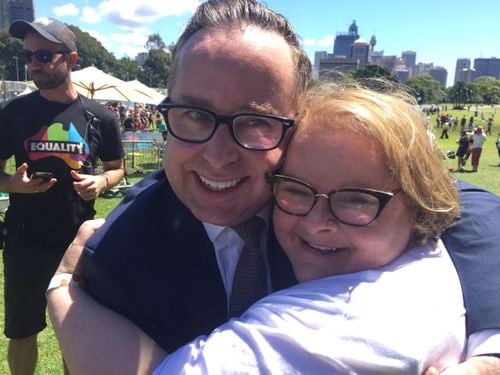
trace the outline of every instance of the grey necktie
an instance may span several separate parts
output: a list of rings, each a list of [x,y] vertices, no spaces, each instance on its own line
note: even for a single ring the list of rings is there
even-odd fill
[[[264,262],[259,248],[260,242],[260,237],[264,224],[264,220],[257,216],[255,216],[242,223],[232,227],[245,242],[244,246],[238,261],[233,281],[231,297],[229,307],[229,317],[239,316],[251,305],[259,299],[267,294],[267,280]]]

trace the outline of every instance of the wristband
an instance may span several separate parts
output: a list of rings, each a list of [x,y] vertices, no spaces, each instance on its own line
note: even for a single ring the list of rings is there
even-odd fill
[[[53,276],[47,288],[46,295],[53,289],[66,286],[71,287],[80,288],[81,278],[77,275],[72,274],[68,273],[58,273]]]
[[[103,172],[102,177],[103,175],[106,180],[106,184],[105,189],[109,187],[110,183],[109,177],[104,173]]]

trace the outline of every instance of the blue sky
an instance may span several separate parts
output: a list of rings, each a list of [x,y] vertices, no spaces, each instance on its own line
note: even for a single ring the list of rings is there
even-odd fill
[[[339,1],[335,0],[267,0],[266,5],[289,18],[303,40],[305,49],[313,61],[314,51],[325,50],[331,53],[336,33],[346,31],[352,20],[356,20],[361,37],[369,41],[373,34],[377,37],[376,50],[384,50],[384,55],[400,55],[404,50],[417,51],[417,62],[433,62],[435,66],[444,66],[448,71],[448,85],[453,83],[456,59],[460,57],[471,58],[472,64],[475,57],[500,57],[500,0],[484,0],[472,2],[464,2],[453,0],[422,0],[418,1],[378,0]],[[94,36],[119,58],[125,55],[133,57],[144,48],[147,36],[153,33],[159,33],[167,44],[174,42],[200,0],[35,0],[35,17],[47,16],[56,18],[79,27]]]

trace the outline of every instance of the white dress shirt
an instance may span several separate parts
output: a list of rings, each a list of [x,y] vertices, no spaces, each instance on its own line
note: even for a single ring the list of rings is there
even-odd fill
[[[233,279],[239,258],[245,243],[240,237],[235,230],[229,227],[216,225],[205,222],[202,222],[209,238],[214,246],[217,261],[225,289],[228,303],[229,304],[232,288]],[[272,291],[268,260],[267,255],[267,236],[269,228],[272,206],[268,205],[262,210],[257,213],[257,216],[261,217],[265,223],[264,229],[262,230],[260,242],[260,248],[266,269],[267,278],[268,292]]]

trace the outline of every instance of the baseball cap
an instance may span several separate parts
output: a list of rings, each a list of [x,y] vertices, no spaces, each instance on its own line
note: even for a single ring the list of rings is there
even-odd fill
[[[77,51],[76,44],[76,38],[73,32],[63,23],[54,19],[46,17],[42,17],[30,22],[23,20],[17,20],[12,23],[9,28],[9,31],[12,36],[23,40],[28,31],[33,30],[39,34],[44,38],[52,42],[64,45],[66,47],[71,51]]]

